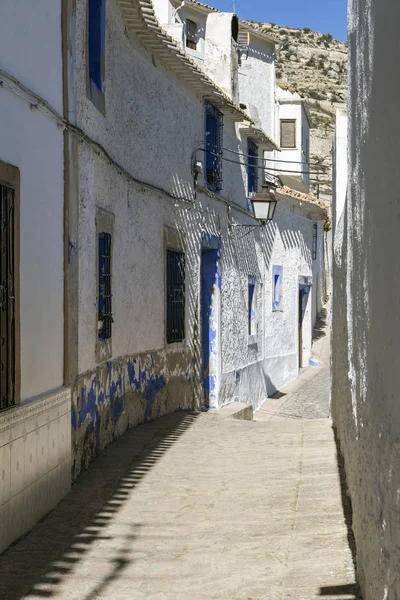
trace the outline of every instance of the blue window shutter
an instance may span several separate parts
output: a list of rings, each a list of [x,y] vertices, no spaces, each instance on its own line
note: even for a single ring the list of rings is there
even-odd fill
[[[105,0],[89,0],[89,74],[90,78],[96,85],[99,91],[101,92],[103,87],[102,74],[102,58],[104,47],[105,21]]]
[[[248,193],[257,192],[258,190],[258,148],[251,138],[248,138],[247,150],[248,157],[247,161],[248,187]]]
[[[205,151],[206,179],[207,185],[211,190],[218,191],[222,190],[222,150],[223,128],[223,117],[219,110],[213,106],[210,102],[206,101],[205,106]]]
[[[283,273],[283,266],[273,266],[273,287],[272,310],[274,311],[282,309],[282,295]]]

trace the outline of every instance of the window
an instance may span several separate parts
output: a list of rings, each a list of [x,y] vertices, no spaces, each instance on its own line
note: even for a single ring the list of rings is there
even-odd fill
[[[166,299],[167,303],[166,328],[167,343],[171,343],[183,341],[185,337],[185,254],[179,251],[167,250],[166,265],[167,272],[166,275]]]
[[[197,25],[194,21],[187,19],[186,22],[186,47],[195,50],[197,49]]]
[[[249,275],[248,282],[248,335],[251,336],[256,335],[256,278]]]
[[[313,226],[313,241],[312,250],[313,260],[316,260],[317,256],[317,252],[318,232],[318,227],[317,223],[314,223]]]
[[[282,310],[283,274],[283,267],[279,266],[273,266],[273,286],[272,309],[273,311],[277,311]]]
[[[281,142],[280,144],[281,148],[286,148],[290,149],[292,148],[296,148],[296,120],[280,120],[280,132]]]
[[[16,258],[15,228],[16,228],[15,188],[10,185],[0,184],[0,212],[1,228],[2,250],[0,258],[1,279],[0,290],[0,368],[1,372],[0,381],[0,410],[10,408],[16,404],[16,327],[16,321],[16,268],[18,264]],[[7,170],[17,174],[18,170],[12,167],[5,166],[4,170],[7,175]],[[0,181],[3,174],[3,168],[0,172]]]
[[[256,144],[249,137],[248,142],[248,165],[247,169],[248,173],[248,194],[255,193],[258,191],[258,148]]]
[[[98,336],[100,340],[106,340],[111,338],[113,317],[112,319],[112,304],[111,281],[111,246],[112,238],[110,233],[102,232],[98,234]]]
[[[218,191],[222,190],[222,159],[223,119],[223,114],[209,102],[206,102],[205,109],[205,145],[206,183],[208,188],[214,191]]]
[[[238,39],[238,48],[239,66],[242,66],[243,62],[248,59],[249,55],[250,37],[250,33],[243,30],[239,30]]]
[[[101,95],[103,91],[104,61],[105,15],[105,0],[89,0],[88,31],[88,58],[89,68],[90,96],[94,104],[101,109]]]

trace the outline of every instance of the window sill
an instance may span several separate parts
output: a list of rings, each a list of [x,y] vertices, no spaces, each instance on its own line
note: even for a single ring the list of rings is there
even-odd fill
[[[248,336],[248,347],[254,347],[258,346],[258,338],[257,334],[253,334]]]

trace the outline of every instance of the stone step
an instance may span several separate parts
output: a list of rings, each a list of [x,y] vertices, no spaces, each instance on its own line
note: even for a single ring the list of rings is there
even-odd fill
[[[246,403],[234,402],[227,405],[218,410],[218,414],[225,418],[233,418],[239,420],[253,420],[253,405]]]

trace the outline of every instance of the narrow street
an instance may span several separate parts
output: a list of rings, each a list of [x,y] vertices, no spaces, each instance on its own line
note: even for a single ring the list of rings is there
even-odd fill
[[[305,370],[298,381],[281,392],[278,399],[269,401],[253,422],[227,418],[215,413],[203,414],[177,413],[131,431],[110,447],[77,482],[65,500],[24,539],[9,549],[0,559],[0,599],[49,598],[68,600],[116,599],[145,600],[232,599],[305,600],[316,598],[348,600],[355,598],[355,578],[342,502],[334,439],[329,418],[303,418],[311,415],[310,401],[317,390],[320,395],[315,417],[329,405],[329,367],[323,366]],[[329,344],[323,330],[315,351],[327,349]]]

